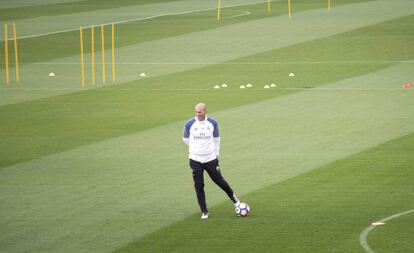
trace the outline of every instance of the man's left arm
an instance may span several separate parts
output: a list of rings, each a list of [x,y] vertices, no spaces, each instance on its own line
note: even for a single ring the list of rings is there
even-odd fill
[[[220,137],[218,125],[216,124],[214,128],[213,135],[213,139],[215,146],[215,153],[217,157],[217,159],[218,159],[220,151]]]

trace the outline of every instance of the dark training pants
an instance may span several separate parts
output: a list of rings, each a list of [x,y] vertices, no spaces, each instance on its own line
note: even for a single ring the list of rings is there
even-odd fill
[[[216,159],[212,161],[205,163],[201,163],[190,159],[189,163],[192,170],[193,179],[198,203],[202,212],[208,212],[205,195],[204,186],[204,170],[206,170],[212,180],[216,184],[224,191],[225,191],[229,198],[235,203],[236,203],[235,197],[233,195],[233,191],[221,174],[218,160]]]

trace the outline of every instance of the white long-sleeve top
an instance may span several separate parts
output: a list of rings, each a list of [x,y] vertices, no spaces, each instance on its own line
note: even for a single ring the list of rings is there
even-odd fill
[[[199,121],[196,117],[189,120],[185,123],[183,133],[183,140],[189,147],[189,158],[202,163],[206,163],[215,159],[218,157],[220,149],[220,139],[218,125],[216,121],[210,118],[206,115],[205,120]]]

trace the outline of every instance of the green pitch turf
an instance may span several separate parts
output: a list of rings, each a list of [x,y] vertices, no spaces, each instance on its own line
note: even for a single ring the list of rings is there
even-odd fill
[[[411,134],[372,148],[357,154],[320,167],[313,171],[280,183],[266,187],[243,196],[244,200],[249,201],[253,212],[245,218],[241,218],[232,213],[229,203],[219,205],[210,210],[210,220],[200,221],[199,215],[194,215],[149,235],[113,252],[210,252],[215,251],[238,252],[242,251],[263,252],[363,252],[358,242],[358,235],[373,222],[402,211],[413,210],[413,195],[411,181],[414,175],[412,169],[414,148],[414,135]],[[414,212],[389,223],[372,231],[368,238],[368,243],[375,252],[409,252],[414,246],[412,239],[412,229]]]
[[[361,233],[373,222],[414,209],[413,195],[414,90],[401,88],[405,82],[413,83],[414,37],[414,6],[411,1],[363,0],[335,0],[330,13],[324,0],[292,1],[292,20],[287,17],[287,1],[272,1],[272,11],[268,14],[266,0],[222,0],[221,20],[217,22],[216,1],[194,0],[130,1],[60,0],[7,2],[0,0],[0,20],[17,26],[20,63],[20,83],[14,81],[13,41],[9,41],[10,84],[5,84],[4,29],[0,28],[0,252],[234,252],[244,250],[255,252],[365,252],[364,243],[374,252],[409,252],[414,247],[412,234],[413,213],[401,216],[371,230],[364,242],[360,240]],[[224,175],[241,199],[251,204],[252,214],[246,218],[235,217],[233,207],[225,195],[207,178],[206,188],[211,217],[205,221],[200,219],[187,158],[187,148],[181,140],[183,121],[193,116],[194,105],[201,100],[209,105],[209,115],[218,120],[222,137],[221,167]],[[80,87],[79,25],[88,26],[116,22],[116,82],[111,82],[110,27],[105,30],[107,84],[102,84],[100,30],[96,26],[96,87],[91,86],[90,28],[84,29],[86,87]],[[252,83],[252,88],[241,90],[238,86]],[[217,89],[212,88],[224,83],[230,87]],[[276,88],[263,89],[272,83],[278,84]]]

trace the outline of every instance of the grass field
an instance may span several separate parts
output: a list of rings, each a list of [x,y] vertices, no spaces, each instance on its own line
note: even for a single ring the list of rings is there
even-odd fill
[[[330,12],[324,0],[292,0],[292,19],[288,18],[288,1],[272,1],[270,14],[265,0],[222,0],[220,17],[217,21],[217,1],[203,0],[112,0],[23,0],[15,2],[0,0],[0,169],[0,252],[240,252],[336,252],[401,253],[414,252],[414,94],[412,88],[403,88],[403,83],[414,82],[414,0],[333,0]],[[219,121],[222,143],[220,160],[222,172],[242,201],[248,202],[253,212],[246,218],[236,217],[229,199],[207,178],[206,190],[210,213],[208,221],[200,219],[187,158],[187,148],[181,139],[183,122],[194,115],[194,105],[201,100],[209,105],[209,115]],[[4,26],[7,22],[11,38],[11,23],[17,26],[20,67],[20,82],[16,83],[13,40],[8,43],[10,84],[6,84],[5,43]],[[105,24],[106,83],[102,84],[100,24]],[[91,26],[95,26],[96,86],[91,85]],[[81,88],[81,68],[79,28],[82,24],[85,46],[85,87]],[[111,23],[115,23],[116,81],[111,81]],[[371,223],[386,219],[386,225],[371,227]],[[212,88],[224,83],[230,87],[217,89]],[[272,83],[278,84],[275,88],[263,89]],[[253,88],[239,89],[250,82]]]

